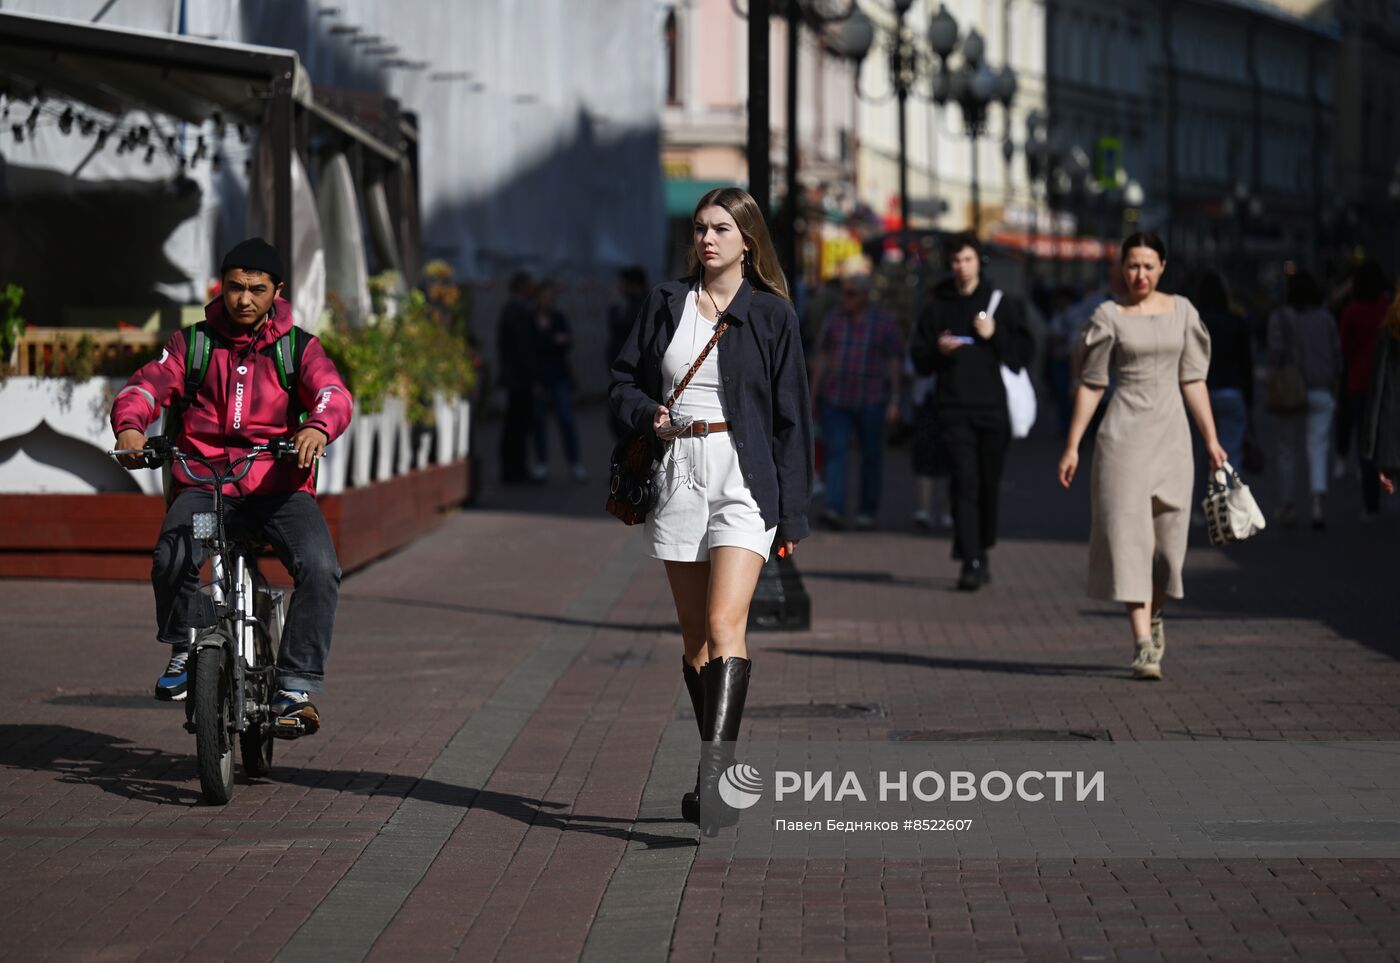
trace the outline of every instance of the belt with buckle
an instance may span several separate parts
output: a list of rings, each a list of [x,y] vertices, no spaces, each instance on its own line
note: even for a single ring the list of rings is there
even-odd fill
[[[694,422],[681,432],[681,436],[703,437],[713,433],[729,431],[729,424],[723,420],[715,422]]]

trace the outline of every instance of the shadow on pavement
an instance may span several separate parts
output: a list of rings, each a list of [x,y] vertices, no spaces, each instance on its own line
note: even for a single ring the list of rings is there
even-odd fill
[[[1080,663],[1036,663],[933,656],[871,649],[853,650],[775,647],[771,651],[792,655],[916,666],[933,669],[966,670],[1031,675],[1067,675],[1076,674],[1121,676],[1125,673],[1121,666],[1115,666]]]
[[[330,770],[313,768],[285,769],[275,766],[270,781],[317,789],[328,789],[370,796],[391,796],[450,807],[483,809],[529,825],[641,842],[649,848],[667,848],[697,845],[697,840],[632,831],[629,827],[645,824],[680,825],[680,820],[618,817],[560,812],[565,804],[488,790],[448,784],[436,780],[368,771]]]
[[[617,623],[573,618],[569,617],[486,607],[382,596],[348,595],[342,596],[345,601],[362,601],[411,607],[450,611],[474,615],[502,617],[576,627],[627,632],[648,633],[664,632],[679,633],[681,627],[675,622],[641,623]]]
[[[127,739],[61,725],[33,724],[0,724],[0,766],[54,772],[61,783],[93,785],[122,797],[157,805],[194,806],[202,800],[199,791],[171,783],[187,781],[196,775],[193,755],[171,753],[158,749],[134,746]]]
[[[196,779],[195,756],[132,745],[129,740],[99,732],[52,724],[0,724],[0,767],[54,773],[59,783],[89,785],[124,798],[161,806],[196,807],[203,799],[198,790],[184,785]],[[481,808],[530,825],[641,842],[649,849],[696,846],[695,838],[633,831],[631,827],[646,824],[681,825],[680,820],[632,818],[559,812],[565,804],[444,783],[436,780],[373,771],[296,768],[274,764],[273,774],[266,780],[249,781],[240,774],[240,786],[248,787],[278,783],[369,796],[389,796],[464,809]]]

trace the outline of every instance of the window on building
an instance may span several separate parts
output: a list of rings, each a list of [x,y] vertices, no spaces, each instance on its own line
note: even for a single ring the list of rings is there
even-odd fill
[[[681,104],[678,32],[676,11],[672,8],[667,15],[664,27],[664,39],[666,58],[666,104],[674,106]]]

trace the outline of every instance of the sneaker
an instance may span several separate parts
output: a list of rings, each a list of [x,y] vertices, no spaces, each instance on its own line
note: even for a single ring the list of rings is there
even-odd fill
[[[1135,657],[1130,666],[1133,678],[1140,680],[1162,680],[1162,675],[1161,663],[1165,645],[1159,646],[1151,639],[1139,639],[1135,644]]]
[[[1283,528],[1292,528],[1296,525],[1297,517],[1296,507],[1292,502],[1288,502],[1281,505],[1277,511],[1276,518],[1278,525]]]
[[[940,519],[940,528],[946,530],[951,530],[954,524],[954,520],[951,514],[945,512]]]
[[[923,532],[931,532],[934,526],[933,519],[930,513],[923,510],[919,510],[914,513],[912,517],[912,523],[914,527]]]
[[[586,483],[589,479],[588,473],[582,464],[576,464],[571,467],[571,476],[576,483]]]
[[[854,528],[863,531],[868,531],[873,529],[875,524],[874,520],[870,515],[860,514],[854,520]]]
[[[530,479],[534,482],[540,483],[548,481],[549,477],[549,469],[547,464],[533,464],[530,470]]]
[[[319,730],[319,718],[316,708],[305,691],[295,690],[279,690],[269,707],[271,713],[274,717],[274,725],[273,734],[282,738],[295,738],[302,735],[311,735]]]
[[[824,509],[819,516],[819,521],[826,527],[831,530],[840,531],[845,529],[846,525],[844,518],[832,509]]]
[[[187,663],[189,655],[188,645],[172,646],[172,655],[165,669],[155,684],[154,697],[160,701],[182,701],[186,699],[188,686],[188,674]]]

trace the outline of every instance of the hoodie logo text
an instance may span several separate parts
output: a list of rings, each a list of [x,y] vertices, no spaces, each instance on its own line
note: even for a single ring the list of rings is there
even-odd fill
[[[244,398],[244,383],[240,381],[236,383],[235,396],[235,400],[233,426],[235,430],[240,429],[243,410]]]

